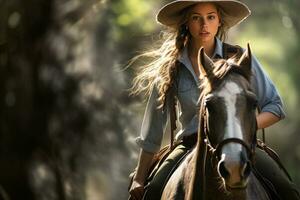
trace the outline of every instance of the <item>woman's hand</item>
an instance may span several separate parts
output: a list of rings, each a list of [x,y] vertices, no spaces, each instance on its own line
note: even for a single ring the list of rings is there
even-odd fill
[[[144,183],[143,183],[140,181],[133,179],[133,181],[131,187],[129,191],[130,196],[129,200],[141,200],[143,198],[144,192]]]
[[[154,153],[147,152],[143,150],[141,150],[138,164],[136,172],[136,174],[134,175],[132,184],[129,190],[130,197],[129,200],[140,200],[143,198],[144,192],[144,186],[146,178],[154,156]]]

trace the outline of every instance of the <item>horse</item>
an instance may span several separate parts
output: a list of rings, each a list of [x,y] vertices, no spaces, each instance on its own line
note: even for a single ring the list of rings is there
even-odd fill
[[[166,200],[175,200],[179,199],[190,200],[266,200],[270,199],[266,191],[255,175],[253,166],[255,153],[256,141],[256,133],[257,129],[256,118],[257,98],[252,89],[250,82],[252,74],[251,71],[251,50],[249,44],[241,56],[234,56],[227,60],[221,60],[214,62],[206,55],[202,47],[198,53],[198,63],[200,71],[201,89],[201,93],[199,99],[200,108],[199,115],[199,123],[197,143],[191,151],[183,160],[167,181],[161,199]]]

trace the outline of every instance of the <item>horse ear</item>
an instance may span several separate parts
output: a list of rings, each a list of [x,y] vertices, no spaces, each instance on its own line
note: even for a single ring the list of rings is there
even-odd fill
[[[214,64],[212,60],[205,54],[204,49],[205,48],[201,47],[198,53],[198,65],[200,73],[200,79],[204,78],[202,77],[206,77],[210,80],[212,80],[214,76],[213,72]]]
[[[243,54],[237,63],[239,66],[249,71],[251,71],[252,61],[252,55],[250,45],[251,44],[247,43],[247,49]]]
[[[237,63],[237,64],[245,73],[246,78],[249,80],[251,79],[252,72],[251,67],[252,69],[252,55],[250,45],[251,44],[247,43],[247,49],[243,54]]]

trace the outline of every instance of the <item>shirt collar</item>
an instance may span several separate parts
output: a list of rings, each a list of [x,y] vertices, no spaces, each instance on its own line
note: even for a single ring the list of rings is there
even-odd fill
[[[223,44],[221,40],[219,38],[215,37],[215,48],[212,58],[223,58]],[[185,46],[182,53],[179,56],[178,60],[182,63],[186,65],[192,64],[191,63],[188,56],[188,51],[187,46]]]
[[[180,62],[186,66],[192,74],[197,83],[198,82],[198,78],[197,78],[195,73],[194,72],[191,62],[188,56],[188,51],[187,46],[185,46],[181,54],[179,55],[178,60]],[[221,40],[219,38],[215,37],[215,49],[212,58],[218,59],[219,58],[223,58],[223,44]]]
[[[223,58],[223,44],[221,40],[219,38],[215,37],[215,48],[212,58],[217,58],[215,59],[219,58]]]

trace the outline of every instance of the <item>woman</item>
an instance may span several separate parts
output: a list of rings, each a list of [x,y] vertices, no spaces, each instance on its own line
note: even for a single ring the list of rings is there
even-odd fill
[[[250,10],[246,5],[238,1],[232,0],[209,0],[205,1],[201,0],[177,0],[166,5],[158,12],[157,21],[170,29],[159,49],[147,52],[141,56],[154,57],[153,62],[142,67],[142,71],[138,74],[134,81],[134,93],[138,93],[145,90],[150,96],[147,105],[141,130],[141,135],[137,139],[137,143],[141,148],[136,174],[130,189],[131,198],[136,200],[141,199],[158,199],[161,195],[163,184],[166,180],[171,170],[176,163],[196,142],[191,144],[184,138],[190,138],[197,133],[198,121],[197,114],[197,100],[201,91],[199,91],[199,69],[197,63],[197,55],[200,47],[204,47],[205,53],[210,57],[214,59],[224,58],[223,43],[228,29],[242,21],[250,15]],[[259,129],[268,127],[284,118],[285,114],[282,108],[282,101],[275,87],[272,82],[265,73],[255,56],[252,61],[253,77],[252,84],[258,97],[258,103],[262,110],[257,116],[257,124]],[[180,109],[180,121],[182,125],[182,129],[176,134],[176,140],[181,141],[179,145],[175,148],[158,170],[150,183],[146,194],[144,194],[144,185],[153,157],[160,147],[164,130],[166,126],[168,113],[164,108],[167,101],[167,91],[173,83],[176,84],[176,95]],[[279,194],[284,199],[299,199],[298,193],[292,184],[275,162],[271,159],[262,151],[257,151],[257,167],[261,173],[273,183]]]

